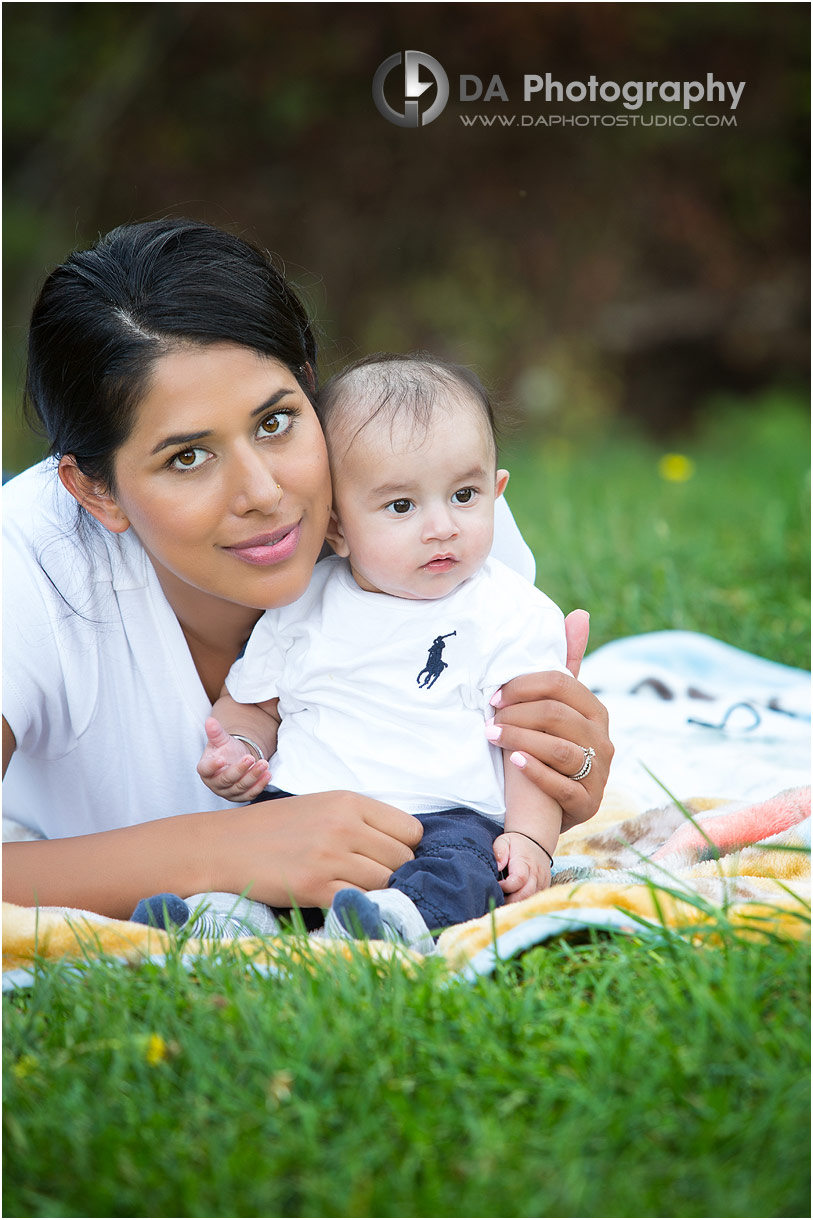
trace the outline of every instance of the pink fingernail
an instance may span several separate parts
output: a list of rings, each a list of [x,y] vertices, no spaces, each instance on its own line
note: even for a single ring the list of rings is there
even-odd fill
[[[490,704],[496,708],[502,707],[502,690],[497,690],[490,700]]]
[[[502,734],[502,728],[492,723],[486,726],[485,734],[489,742],[495,743],[498,742]]]
[[[510,762],[522,770],[527,764],[527,757],[518,752],[513,752],[509,757]]]

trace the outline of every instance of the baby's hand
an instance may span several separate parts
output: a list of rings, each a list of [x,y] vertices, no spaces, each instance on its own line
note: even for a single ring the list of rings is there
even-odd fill
[[[243,802],[251,800],[262,792],[270,780],[270,770],[267,760],[256,760],[246,746],[228,734],[214,717],[209,717],[205,723],[207,744],[197,768],[198,774],[209,789],[219,796],[235,802]]]
[[[522,834],[508,831],[499,836],[494,842],[493,847],[499,871],[507,867],[508,875],[499,883],[506,896],[506,903],[516,903],[551,885],[551,861],[538,845]]]

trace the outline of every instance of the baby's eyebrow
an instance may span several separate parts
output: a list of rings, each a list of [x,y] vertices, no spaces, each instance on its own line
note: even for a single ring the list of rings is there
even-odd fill
[[[369,490],[368,497],[371,499],[377,499],[387,496],[396,497],[408,493],[413,490],[412,485],[406,484],[384,484]]]
[[[370,489],[367,497],[374,500],[384,497],[396,498],[400,496],[405,497],[414,492],[416,485],[407,483],[389,483]],[[487,477],[487,471],[483,466],[479,465],[449,479],[449,483],[460,486],[472,481],[481,481]]]
[[[461,484],[471,480],[481,480],[487,478],[487,471],[483,466],[478,465],[455,478],[453,481]]]

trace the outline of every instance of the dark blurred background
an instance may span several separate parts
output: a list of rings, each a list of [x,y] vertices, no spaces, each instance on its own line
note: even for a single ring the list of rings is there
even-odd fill
[[[372,350],[426,348],[473,365],[526,422],[575,438],[624,417],[665,442],[686,436],[725,394],[748,402],[769,387],[804,393],[808,374],[809,5],[805,4],[197,4],[8,4],[3,5],[5,165],[4,466],[17,470],[42,452],[17,426],[27,314],[47,269],[116,224],[168,214],[189,214],[241,232],[276,252],[303,291],[322,331],[322,374],[349,357]],[[629,113],[620,105],[522,103],[522,74],[548,71],[559,81],[715,79],[747,82],[738,107],[698,104],[691,113],[735,114],[736,127],[463,128],[457,74],[500,75],[512,100],[490,105],[488,113]],[[440,60],[453,86],[447,109],[433,124],[413,131],[386,123],[371,102],[372,75],[384,58],[411,47]],[[681,107],[653,101],[640,114],[683,114]]]

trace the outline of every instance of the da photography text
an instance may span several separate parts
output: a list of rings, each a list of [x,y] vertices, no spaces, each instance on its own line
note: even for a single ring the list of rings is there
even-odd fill
[[[724,123],[719,115],[691,116],[692,125],[732,125],[730,112],[736,110],[747,82],[719,81],[712,72],[705,72],[704,78],[679,81],[630,80],[620,83],[591,76],[585,81],[562,81],[552,72],[524,74],[520,83],[512,84],[512,94],[498,73],[485,78],[471,72],[457,76],[457,101],[464,107],[520,100],[526,104],[621,105],[628,114],[558,116],[561,125],[584,126],[596,125],[621,126],[634,125],[621,119],[637,119],[642,125],[683,126],[690,122],[686,115],[637,115],[642,107],[657,103],[680,107],[684,113],[701,104],[727,107],[730,122]],[[438,60],[424,52],[408,50],[391,55],[380,64],[373,78],[373,99],[380,114],[394,125],[413,128],[430,124],[443,113],[452,92],[448,75]],[[555,125],[553,115],[493,115],[488,123],[485,114],[460,113],[464,125],[511,126]]]

